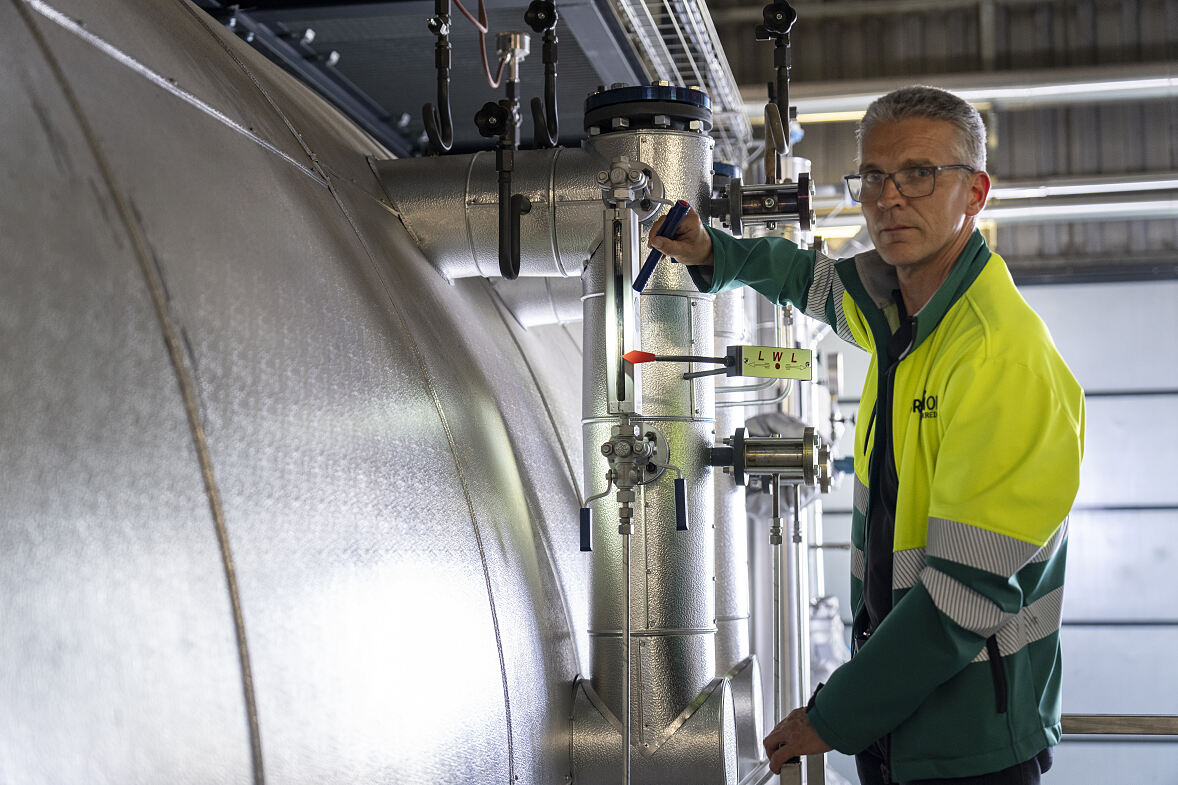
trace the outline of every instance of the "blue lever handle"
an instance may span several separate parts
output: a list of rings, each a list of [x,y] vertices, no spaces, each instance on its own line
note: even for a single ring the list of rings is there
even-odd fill
[[[691,208],[685,200],[678,200],[669,210],[665,219],[656,236],[673,238],[680,224]],[[663,255],[661,251],[652,249],[649,254],[633,284],[634,291],[641,293],[644,289],[649,279]]]
[[[588,508],[580,508],[580,549],[583,553],[592,551],[592,543],[591,510]]]

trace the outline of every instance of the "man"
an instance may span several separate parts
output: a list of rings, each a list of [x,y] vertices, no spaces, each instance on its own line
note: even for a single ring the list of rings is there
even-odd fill
[[[989,193],[984,126],[976,110],[948,92],[913,86],[886,95],[870,105],[859,127],[860,171],[846,180],[860,204],[876,250],[837,262],[778,238],[740,240],[704,227],[693,212],[672,239],[650,236],[651,245],[686,264],[700,290],[716,292],[747,283],[775,302],[793,302],[872,354],[856,426],[852,569],[853,657],[816,693],[809,709],[796,709],[764,739],[775,773],[788,758],[834,749],[854,755],[863,785],[882,783],[1038,783],[1061,733],[1059,629],[1066,548],[1066,519],[1078,487],[1084,425],[1083,394],[1040,320],[1016,291],[1003,259],[991,252],[974,225]]]

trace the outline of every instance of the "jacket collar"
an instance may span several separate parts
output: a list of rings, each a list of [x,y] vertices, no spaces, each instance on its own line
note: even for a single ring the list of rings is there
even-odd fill
[[[925,305],[915,316],[915,328],[912,349],[920,345],[936,327],[948,311],[968,289],[978,276],[991,256],[991,252],[980,232],[975,229],[968,242],[945,280]]]
[[[882,347],[896,327],[893,293],[899,288],[895,268],[883,261],[876,250],[872,250],[838,263],[844,284],[853,297],[865,311],[877,345]],[[991,252],[980,232],[975,230],[945,280],[926,304],[915,316],[913,340],[905,355],[916,349],[934,330],[948,311],[975,281],[991,256]]]

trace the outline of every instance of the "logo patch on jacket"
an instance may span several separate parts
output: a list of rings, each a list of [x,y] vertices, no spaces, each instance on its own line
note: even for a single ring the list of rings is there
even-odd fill
[[[938,397],[934,395],[921,394],[923,395],[913,400],[912,413],[918,413],[922,419],[937,417]]]

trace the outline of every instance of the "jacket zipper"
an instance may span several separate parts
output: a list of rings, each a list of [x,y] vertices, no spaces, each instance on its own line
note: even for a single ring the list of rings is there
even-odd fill
[[[995,693],[997,713],[1002,714],[1006,713],[1008,709],[1007,686],[1006,674],[1002,663],[996,636],[992,635],[986,641],[986,647],[989,657],[990,667]]]
[[[878,395],[877,400],[873,406],[872,412],[868,427],[866,430],[866,434],[863,449],[864,454],[867,454],[870,440],[878,409]]]

